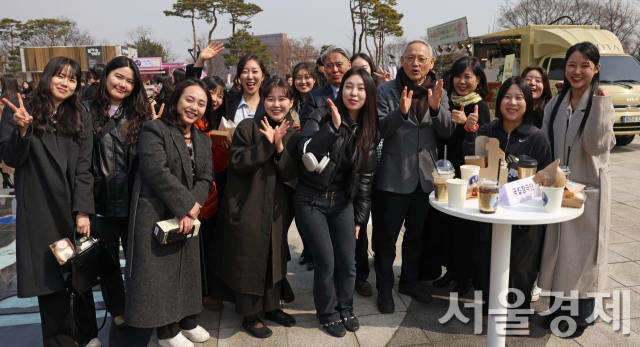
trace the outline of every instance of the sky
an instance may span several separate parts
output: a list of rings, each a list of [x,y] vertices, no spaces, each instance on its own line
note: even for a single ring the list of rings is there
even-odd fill
[[[112,44],[124,44],[126,30],[140,26],[150,26],[153,31],[152,38],[170,41],[171,49],[183,60],[187,59],[189,44],[184,40],[192,35],[191,19],[175,17],[166,17],[162,11],[172,9],[173,0],[142,1],[138,0],[61,0],[57,1],[45,0],[29,0],[27,1],[7,1],[3,4],[0,17],[7,17],[23,21],[40,18],[54,18],[61,15],[76,20],[80,29],[88,29],[98,42],[103,39]],[[325,44],[340,44],[349,49],[351,45],[350,34],[352,30],[348,0],[328,0],[320,1],[298,0],[245,0],[260,5],[263,11],[252,18],[252,28],[248,31],[259,34],[287,33],[289,38],[314,37],[314,45],[319,47]],[[471,36],[485,34],[493,27],[498,6],[506,0],[487,0],[483,1],[457,0],[442,1],[424,0],[398,0],[397,11],[405,15],[401,22],[405,38],[412,39],[425,35],[427,28],[467,16],[469,32]],[[231,26],[228,22],[229,15],[218,16],[218,24],[212,38],[225,38],[231,35]],[[203,20],[196,20],[196,32],[198,36],[212,28]]]

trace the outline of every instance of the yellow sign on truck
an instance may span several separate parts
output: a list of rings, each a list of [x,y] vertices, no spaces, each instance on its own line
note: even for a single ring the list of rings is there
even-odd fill
[[[600,80],[601,86],[611,94],[616,116],[614,130],[619,145],[629,144],[636,134],[640,134],[640,64],[637,59],[625,53],[619,39],[609,31],[600,29],[598,25],[531,25],[470,38],[473,45],[473,55],[486,62],[485,68],[489,82],[495,82],[501,64],[494,64],[496,60],[502,62],[502,58],[514,53],[519,63],[519,69],[514,66],[513,75],[519,75],[521,70],[532,65],[544,67],[548,72],[553,93],[557,93],[554,86],[555,82],[564,80],[565,56],[567,49],[577,43],[588,41],[597,46],[600,52]]]

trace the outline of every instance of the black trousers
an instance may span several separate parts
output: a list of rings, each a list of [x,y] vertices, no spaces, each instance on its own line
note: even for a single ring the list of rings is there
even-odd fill
[[[356,269],[356,280],[367,281],[369,274],[369,257],[368,248],[369,246],[367,230],[366,226],[362,227],[359,233],[358,239],[356,239],[355,255]]]
[[[520,290],[524,295],[524,303],[512,309],[530,309],[532,288],[537,276],[537,269],[539,256],[540,238],[544,237],[541,226],[513,226],[511,234],[511,248],[509,282],[509,288]],[[473,254],[474,266],[472,279],[474,288],[482,291],[484,303],[482,309],[483,315],[487,315],[489,298],[491,256],[492,228],[491,224],[473,222],[474,234]],[[515,303],[515,295],[509,293],[508,303]]]
[[[168,339],[172,338],[176,336],[183,330],[187,330],[196,329],[197,325],[196,319],[197,315],[191,315],[193,316],[188,316],[182,319],[178,322],[159,327],[156,328],[157,337],[161,340],[164,339]]]
[[[344,196],[342,191],[333,192],[317,191],[298,184],[296,188],[296,218],[307,241],[314,258],[314,301],[318,318],[321,324],[331,323],[353,316],[353,295],[355,287],[355,224],[353,206]]]
[[[374,214],[374,224],[379,217],[380,228],[374,227],[372,237],[374,255],[374,265],[376,273],[376,286],[378,290],[389,290],[393,288],[394,280],[393,263],[396,257],[396,242],[404,222],[405,230],[402,246],[402,262],[400,283],[409,283],[418,281],[423,235],[423,229],[429,205],[428,194],[423,191],[419,184],[411,194],[401,194],[377,190],[380,211],[385,212]]]
[[[204,254],[204,260],[201,256],[201,262],[209,259],[210,251],[214,236],[216,222],[217,220],[217,214],[209,218],[201,221],[200,232],[202,236],[201,248]],[[211,296],[214,285],[215,277],[213,273],[206,264],[201,264],[201,269],[203,269],[203,273],[201,277],[202,285],[202,297]]]
[[[122,240],[122,247],[126,255],[128,234],[129,218],[113,218],[93,216],[91,222],[91,235],[102,240],[114,259],[119,263],[119,252],[120,240]],[[125,308],[125,289],[121,271],[119,267],[118,270],[107,276],[103,276],[102,280],[103,288],[103,295],[106,299],[105,302],[107,310],[112,317],[116,317],[124,314]]]
[[[75,327],[72,324],[72,319],[70,307],[70,297],[67,291],[63,290],[38,297],[39,308],[41,320],[41,325],[44,347],[76,347],[74,340],[74,335],[78,342],[86,343],[97,336],[98,330],[93,295],[91,290],[84,294],[85,301],[80,297],[76,297],[75,301],[76,321]]]

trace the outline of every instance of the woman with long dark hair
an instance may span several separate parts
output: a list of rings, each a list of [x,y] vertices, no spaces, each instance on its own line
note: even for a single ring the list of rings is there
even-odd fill
[[[16,258],[18,282],[18,297],[25,298],[37,296],[38,300],[44,346],[74,346],[78,343],[90,341],[87,346],[99,346],[93,296],[90,290],[75,301],[76,320],[71,319],[70,298],[59,264],[49,246],[77,231],[84,234],[90,234],[90,224],[89,215],[94,214],[91,162],[93,137],[91,116],[83,112],[79,82],[81,71],[79,64],[73,60],[65,57],[56,57],[47,64],[42,74],[36,93],[31,101],[24,105],[22,98],[18,95],[18,107],[3,100],[14,111],[2,118],[0,145],[5,163],[15,169],[17,211],[16,216]]]
[[[267,319],[288,327],[295,325],[295,319],[281,310],[281,300],[288,303],[294,300],[293,290],[286,278],[289,253],[287,238],[287,233],[293,218],[291,195],[288,184],[292,184],[299,173],[296,155],[299,135],[291,126],[291,117],[289,113],[293,99],[293,91],[284,78],[275,78],[268,81],[262,89],[266,113],[243,121],[238,125],[232,142],[228,175],[228,188],[221,205],[221,210],[215,230],[215,236],[208,265],[219,277],[232,292],[227,294],[225,299],[235,303],[235,311],[244,317],[242,325],[253,337],[264,338],[271,336],[272,332],[256,315],[263,310]]]
[[[505,152],[505,157],[525,155],[535,159],[538,163],[537,170],[543,169],[552,162],[552,154],[548,139],[544,133],[533,125],[533,99],[529,85],[519,75],[506,79],[499,90],[496,101],[496,121],[479,126],[479,105],[474,106],[474,112],[468,116],[465,124],[466,138],[463,145],[466,155],[475,155],[475,141],[478,135],[497,139],[501,150]],[[519,306],[515,306],[514,296],[509,294],[510,309],[529,310],[531,302],[531,289],[536,279],[542,234],[539,226],[522,226],[514,225],[511,232],[511,245],[509,287],[520,291],[524,296],[524,300]],[[482,291],[484,302],[482,309],[484,326],[488,321],[488,303],[490,287],[490,262],[492,237],[491,224],[473,222],[473,285],[476,290]],[[530,321],[523,324],[513,324],[513,328],[529,331]]]
[[[585,192],[584,214],[568,222],[547,225],[538,285],[544,289],[562,293],[562,297],[552,296],[550,301],[576,301],[569,297],[572,291],[578,291],[578,312],[563,310],[554,311],[541,325],[548,330],[553,319],[562,316],[570,316],[576,324],[576,328],[568,337],[579,337],[588,326],[593,324],[595,300],[589,293],[604,292],[607,284],[607,242],[609,234],[611,204],[610,159],[610,151],[616,144],[613,128],[615,117],[611,96],[599,86],[600,56],[598,48],[590,42],[582,42],[571,47],[565,55],[565,77],[562,91],[546,105],[542,131],[548,134],[554,157],[560,159],[560,165],[568,166],[571,171],[569,180],[587,185]],[[560,321],[559,330],[566,334],[570,326],[566,321]],[[569,303],[564,303],[562,307],[568,307]]]
[[[534,118],[533,122],[536,127],[541,128],[543,123],[544,113],[545,108],[548,102],[551,100],[552,96],[548,74],[544,68],[539,66],[529,66],[522,71],[521,76],[530,86],[532,91],[534,106]]]
[[[458,124],[452,136],[447,139],[437,138],[436,143],[438,150],[438,159],[444,159],[445,145],[447,149],[447,158],[452,164],[456,173],[456,177],[461,177],[460,166],[465,165],[465,154],[463,148],[463,143],[467,135],[464,126],[467,120],[467,115],[474,113],[476,106],[478,118],[477,123],[480,127],[491,122],[490,107],[482,100],[488,93],[487,79],[480,60],[475,57],[463,57],[455,62],[449,71],[449,80],[445,83],[447,94],[451,96],[449,100],[449,108],[452,118],[452,122]],[[452,290],[462,296],[471,288],[473,229],[470,221],[448,215],[433,209],[429,211],[427,226],[430,233],[437,232],[428,240],[439,240],[438,245],[429,244],[429,251],[434,251],[433,247],[438,247],[434,250],[439,253],[441,264],[447,268],[447,272],[432,284],[437,287],[443,287],[447,285],[453,280],[457,284]]]
[[[0,77],[0,88],[2,91],[0,98],[9,100],[17,98],[18,90],[18,85],[17,80],[12,74],[7,74]],[[5,104],[2,102],[0,102],[0,112],[4,111]],[[26,94],[22,93],[23,97]]]
[[[204,342],[210,337],[207,331],[196,323],[196,316],[202,309],[200,237],[193,237],[167,244],[160,244],[152,234],[157,222],[173,218],[179,219],[179,232],[189,233],[211,190],[213,177],[211,155],[211,140],[205,132],[198,130],[194,123],[202,118],[206,125],[205,131],[211,131],[216,120],[209,93],[205,84],[197,80],[186,80],[178,85],[171,98],[169,105],[160,118],[144,123],[138,143],[140,163],[133,193],[127,253],[127,297],[125,311],[126,322],[134,327],[155,328],[160,346],[193,346],[192,342]]]
[[[338,337],[345,336],[346,330],[357,331],[360,325],[354,313],[353,298],[356,276],[354,250],[361,227],[364,233],[369,219],[371,187],[377,165],[375,152],[379,139],[379,123],[376,99],[376,86],[370,74],[365,69],[349,69],[343,77],[335,105],[333,102],[312,112],[301,133],[298,149],[306,163],[301,167],[295,194],[296,220],[310,248],[314,261],[314,300],[318,319],[329,334]]]
[[[181,68],[177,68],[172,71],[172,81],[174,86],[183,81],[186,79],[186,74],[185,69]]]
[[[318,88],[317,79],[314,66],[307,62],[297,63],[292,72],[294,100],[291,110],[293,119],[295,120],[301,112],[305,102],[307,93]]]
[[[84,102],[85,108],[92,116],[94,128],[94,156],[93,160],[94,196],[96,216],[92,218],[92,232],[101,238],[114,259],[119,259],[119,245],[126,251],[129,221],[129,210],[133,185],[138,168],[138,151],[137,146],[140,130],[145,122],[152,119],[151,107],[148,103],[141,76],[136,63],[128,57],[120,56],[111,60],[105,68],[104,75],[94,92],[94,98]],[[125,291],[120,269],[110,275],[101,277],[107,299],[107,310],[114,319],[116,326],[125,327],[124,315],[125,305]]]
[[[252,118],[256,115],[262,114],[265,112],[262,98],[260,92],[261,85],[265,82],[266,70],[263,61],[260,57],[250,53],[242,57],[237,65],[236,78],[240,88],[240,93],[233,95],[229,98],[229,113],[227,119],[233,121],[238,124],[243,120],[247,118]]]

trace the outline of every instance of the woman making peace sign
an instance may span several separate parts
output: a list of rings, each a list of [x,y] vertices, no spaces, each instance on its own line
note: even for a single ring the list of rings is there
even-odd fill
[[[5,100],[4,101],[13,111],[12,117],[2,117],[0,148],[4,150],[3,159],[7,165],[16,169],[15,177],[17,209],[16,218],[16,237],[18,292],[19,298],[38,297],[44,346],[58,345],[76,346],[72,336],[69,297],[59,265],[48,246],[68,236],[76,226],[79,233],[89,233],[89,214],[94,214],[93,179],[90,169],[92,148],[92,117],[83,111],[78,81],[81,71],[77,62],[65,57],[56,57],[46,65],[34,98],[26,106],[18,94],[19,108]],[[82,342],[91,339],[90,346],[100,345],[95,337],[82,333],[83,329],[97,332],[92,293],[86,294],[88,309],[76,307],[80,322],[94,327],[85,326],[77,333],[82,335]],[[86,304],[81,300],[77,300],[80,305]]]

